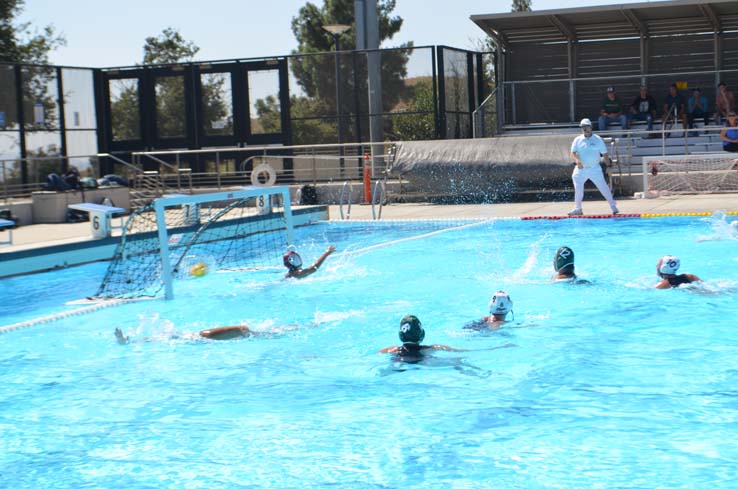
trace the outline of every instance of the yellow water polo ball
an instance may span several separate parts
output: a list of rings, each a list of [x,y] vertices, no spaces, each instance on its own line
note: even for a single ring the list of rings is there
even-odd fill
[[[193,276],[200,277],[206,275],[208,271],[208,266],[204,263],[200,262],[194,265],[193,265],[190,271],[191,275]]]

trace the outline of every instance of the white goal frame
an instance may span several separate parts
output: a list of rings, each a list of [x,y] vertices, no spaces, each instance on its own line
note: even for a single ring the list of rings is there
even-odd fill
[[[696,153],[676,155],[644,156],[642,160],[642,176],[643,198],[647,198],[651,190],[649,187],[652,165],[664,161],[677,163],[680,162],[688,162],[692,160],[733,160],[738,164],[738,153],[732,153],[723,152],[719,153]],[[723,173],[727,176],[731,173],[735,173],[737,169],[701,170],[695,167],[694,174],[701,171],[712,173]],[[681,173],[685,174],[690,173],[689,169],[675,173],[677,174]],[[700,193],[710,193],[710,191],[694,191]],[[726,193],[731,190],[725,190]],[[712,191],[716,193],[721,191]]]
[[[289,187],[285,186],[262,187],[258,186],[245,186],[239,190],[195,195],[176,194],[157,199],[154,202],[158,232],[160,255],[162,266],[162,278],[165,290],[165,300],[173,299],[173,275],[170,260],[169,246],[166,221],[166,211],[168,207],[183,206],[190,206],[194,210],[196,205],[211,202],[251,198],[258,198],[257,206],[261,215],[271,213],[272,206],[271,202],[273,196],[281,195],[282,205],[286,226],[287,242],[290,244],[294,243],[293,232],[293,222],[290,199]],[[275,221],[275,230],[278,225]]]

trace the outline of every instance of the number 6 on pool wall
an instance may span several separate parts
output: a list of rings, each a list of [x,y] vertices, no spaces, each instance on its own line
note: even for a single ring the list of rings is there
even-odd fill
[[[94,230],[98,230],[100,227],[99,216],[94,216],[92,225]]]

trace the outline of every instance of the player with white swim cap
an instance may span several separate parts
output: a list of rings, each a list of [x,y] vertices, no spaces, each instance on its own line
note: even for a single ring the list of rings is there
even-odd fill
[[[678,257],[671,255],[665,255],[659,259],[656,266],[657,274],[662,280],[653,287],[660,289],[676,288],[683,284],[687,284],[701,281],[701,279],[695,275],[691,274],[677,274],[680,267],[680,260]]]
[[[471,322],[464,326],[465,329],[498,329],[507,321],[506,317],[508,313],[512,312],[513,302],[507,292],[500,290],[493,295],[489,303],[490,315]]]
[[[318,269],[329,255],[335,251],[335,246],[329,246],[323,254],[310,266],[306,268],[302,268],[302,260],[299,254],[293,249],[288,250],[283,256],[283,262],[288,271],[284,278],[303,278],[317,271]]]

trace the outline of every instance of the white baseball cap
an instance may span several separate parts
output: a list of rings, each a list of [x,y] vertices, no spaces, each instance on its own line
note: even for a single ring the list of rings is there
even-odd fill
[[[589,126],[591,127],[592,125],[591,119],[585,118],[581,120],[579,125],[580,127]]]

